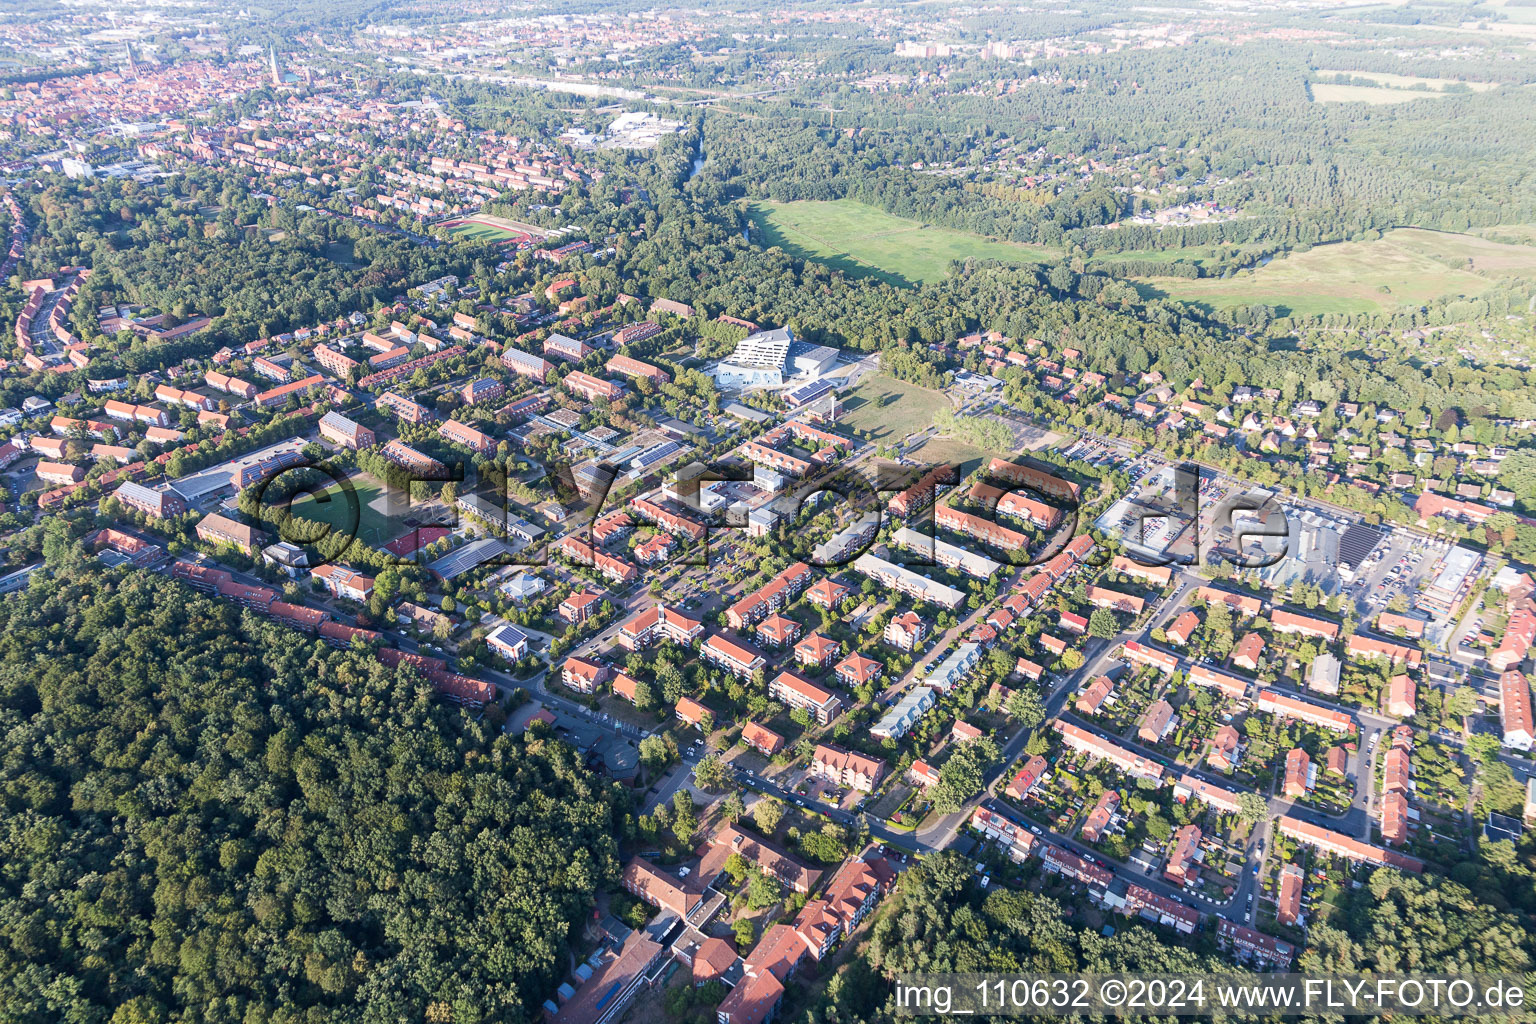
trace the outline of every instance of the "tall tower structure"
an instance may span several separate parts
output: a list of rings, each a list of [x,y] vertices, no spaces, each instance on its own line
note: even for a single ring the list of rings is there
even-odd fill
[[[283,83],[274,44],[269,47],[270,61],[271,80],[274,87],[280,87]]]

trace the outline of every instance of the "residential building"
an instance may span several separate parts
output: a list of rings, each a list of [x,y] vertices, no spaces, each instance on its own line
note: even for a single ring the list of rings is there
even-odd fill
[[[827,724],[841,712],[842,700],[836,695],[789,671],[783,671],[770,682],[768,688],[768,696],[785,704],[791,708],[800,708],[809,712],[819,724]]]
[[[342,598],[358,602],[366,602],[372,595],[375,581],[373,577],[367,576],[349,567],[332,563],[311,570],[311,578],[322,585],[333,597]]]
[[[840,786],[868,793],[873,790],[885,773],[885,761],[825,744],[820,744],[815,749],[808,774],[826,779]]]

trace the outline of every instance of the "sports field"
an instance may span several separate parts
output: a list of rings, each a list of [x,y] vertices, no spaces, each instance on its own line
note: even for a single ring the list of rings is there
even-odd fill
[[[524,233],[511,228],[479,219],[470,219],[447,222],[443,225],[456,238],[479,241],[496,241],[518,239],[524,237]]]
[[[909,286],[944,278],[950,261],[974,258],[1019,264],[1048,262],[1056,256],[1050,250],[986,238],[958,230],[931,226],[892,215],[852,199],[830,201],[752,202],[748,210],[762,242],[803,258],[814,259],[856,277],[872,277],[897,286]]]
[[[337,485],[319,495],[305,494],[294,500],[291,510],[294,517],[330,526],[335,535],[345,537],[356,528],[356,537],[371,547],[379,547],[408,530],[410,525],[387,515],[387,498],[383,485],[371,477],[359,473],[349,478],[356,500],[356,509]]]
[[[1281,316],[1309,316],[1330,313],[1367,313],[1420,305],[1438,297],[1476,297],[1501,276],[1536,277],[1536,248],[1495,242],[1470,235],[1397,228],[1378,240],[1318,246],[1224,278],[1195,279],[1152,277],[1137,279],[1144,296],[1166,296],[1212,308],[1257,304],[1273,306]],[[1442,258],[1458,263],[1457,269],[1441,262]]]
[[[893,377],[881,374],[866,378],[844,401],[845,414],[839,419],[844,425],[869,432],[876,442],[896,441],[913,432],[923,430],[932,424],[935,411],[941,408],[948,408],[952,405],[944,394],[901,381]]]

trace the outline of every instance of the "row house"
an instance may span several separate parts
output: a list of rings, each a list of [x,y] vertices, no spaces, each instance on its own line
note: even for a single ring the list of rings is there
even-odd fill
[[[1409,647],[1367,637],[1357,633],[1350,636],[1347,641],[1346,652],[1351,657],[1363,659],[1384,659],[1395,665],[1402,664],[1411,669],[1417,669],[1422,661],[1423,652],[1417,648]]]
[[[1233,611],[1250,618],[1259,615],[1263,609],[1263,603],[1258,597],[1240,594],[1208,586],[1202,586],[1196,590],[1194,596],[1210,605],[1224,604]]]
[[[985,839],[1001,847],[1015,863],[1021,863],[1027,859],[1036,841],[1034,834],[1023,825],[1012,821],[1002,814],[985,807],[978,807],[973,811],[970,821],[971,827]]]
[[[1357,730],[1353,719],[1343,711],[1318,705],[1268,689],[1259,689],[1257,696],[1257,706],[1259,710],[1282,718],[1289,718],[1309,723],[1341,734],[1352,734]]]
[[[1186,678],[1186,683],[1216,690],[1227,697],[1236,700],[1247,696],[1248,681],[1240,677],[1214,669],[1202,664],[1193,664],[1190,668]]]
[[[1179,660],[1177,656],[1151,647],[1136,641],[1126,641],[1121,649],[1126,660],[1133,663],[1154,668],[1166,675],[1171,675],[1179,669]]]
[[[1096,760],[1108,761],[1132,777],[1146,779],[1159,785],[1163,782],[1164,769],[1150,759],[1113,741],[1099,736],[1068,722],[1056,720],[1053,724],[1061,735],[1066,746]]]
[[[1295,841],[1354,862],[1395,868],[1416,873],[1422,872],[1424,865],[1422,861],[1384,848],[1375,846],[1345,834],[1287,815],[1279,818],[1279,830],[1282,835]]]
[[[1300,635],[1332,642],[1338,639],[1340,628],[1338,624],[1324,620],[1276,609],[1271,614],[1271,625],[1276,633]]]

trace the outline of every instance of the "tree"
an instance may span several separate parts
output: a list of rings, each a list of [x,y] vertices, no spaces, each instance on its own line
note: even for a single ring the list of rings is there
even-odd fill
[[[673,821],[673,832],[679,842],[685,846],[689,844],[698,826],[698,820],[691,795],[685,787],[675,792],[673,803],[675,814]]]
[[[1097,608],[1092,611],[1089,620],[1089,632],[1091,636],[1102,639],[1110,639],[1119,632],[1119,625],[1114,613],[1106,608]]]
[[[1021,688],[1010,693],[1006,703],[1006,712],[1027,729],[1035,729],[1045,720],[1047,709],[1036,691]]]
[[[752,920],[743,918],[736,921],[733,926],[734,937],[738,950],[747,950],[751,948],[755,937],[755,929]]]
[[[1255,824],[1264,819],[1268,812],[1268,806],[1263,797],[1256,793],[1249,791],[1244,791],[1239,794],[1239,816],[1242,820],[1251,824]]]
[[[950,813],[960,808],[968,800],[982,790],[986,768],[998,758],[996,744],[984,737],[959,744],[939,770],[939,782],[932,790],[933,808],[941,813]]]
[[[695,780],[700,787],[706,790],[717,790],[723,788],[729,781],[731,777],[730,772],[724,760],[717,753],[711,753],[701,760],[696,767],[694,773]]]
[[[739,791],[733,790],[728,794],[723,803],[721,812],[723,817],[728,821],[734,823],[740,820],[745,815],[745,807]]]
[[[776,830],[783,817],[783,805],[778,801],[769,797],[763,797],[756,802],[753,808],[753,819],[759,829],[766,835],[772,835]]]
[[[748,906],[754,909],[760,909],[773,905],[782,897],[782,889],[779,882],[759,869],[753,869],[748,885]]]
[[[19,1023],[67,1020],[167,1022],[201,1017],[214,1005],[258,1007],[262,1019],[343,1019],[371,1002],[415,1020],[439,1019],[463,994],[443,981],[461,964],[498,981],[473,992],[477,1015],[451,1019],[524,1020],[569,970],[569,936],[618,877],[619,797],[583,767],[581,755],[538,722],[517,737],[433,698],[429,680],[385,666],[365,647],[338,650],[147,571],[103,575],[81,564],[67,573],[42,573],[0,605],[8,735],[39,755],[0,767],[8,810],[38,829],[27,848],[9,852],[0,945],[38,969],[0,971],[0,1002]],[[508,901],[506,892],[462,884],[469,862],[501,879],[539,878],[538,890]],[[177,936],[168,957],[147,942],[103,945],[92,937],[108,919],[120,934]],[[379,922],[410,919],[443,942],[404,946]],[[422,903],[400,880],[413,878],[439,897]],[[222,906],[216,920],[201,913],[211,899]],[[122,736],[152,736],[153,744],[122,743]],[[188,668],[208,665],[220,680]]]
[[[1470,717],[1477,712],[1479,704],[1477,691],[1470,686],[1459,686],[1454,691],[1445,706],[1446,713],[1461,719],[1464,729]]]
[[[649,735],[641,739],[639,746],[639,757],[642,764],[649,769],[656,770],[665,766],[670,759],[670,753],[668,745],[662,737],[655,735]]]

